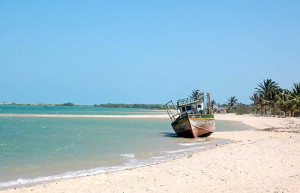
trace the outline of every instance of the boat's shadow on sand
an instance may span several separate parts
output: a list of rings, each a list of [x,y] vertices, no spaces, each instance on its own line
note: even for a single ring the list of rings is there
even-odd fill
[[[176,138],[180,138],[175,134],[177,133],[165,132],[161,132],[160,134],[164,135],[164,137],[169,137]]]

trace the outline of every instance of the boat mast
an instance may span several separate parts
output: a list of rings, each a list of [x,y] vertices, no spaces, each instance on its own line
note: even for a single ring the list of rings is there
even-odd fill
[[[210,93],[207,93],[208,105],[209,111],[208,109],[208,114],[211,114],[211,106],[210,97]]]
[[[206,113],[205,106],[206,108],[205,101],[205,92],[202,92],[203,96],[203,110],[205,115]]]
[[[198,106],[199,94],[199,90],[196,90],[196,112],[194,113],[198,113]]]

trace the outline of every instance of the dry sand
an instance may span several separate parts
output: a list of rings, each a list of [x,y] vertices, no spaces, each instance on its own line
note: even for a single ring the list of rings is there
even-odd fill
[[[290,117],[286,118],[270,117],[257,116],[249,115],[245,115],[225,114],[215,114],[215,119],[220,120],[239,121],[243,122],[243,123],[255,128],[260,129],[273,128],[283,128],[291,130],[291,129],[300,128],[300,118],[298,117]]]
[[[290,129],[294,129],[300,126],[300,118],[292,118],[258,117],[247,115],[240,116],[229,114],[218,114],[215,119],[241,121],[251,126],[259,129],[272,128],[281,128],[281,132],[261,131],[216,132],[210,137],[229,139],[234,141],[230,144],[219,146],[183,157],[153,165],[92,176],[63,180],[47,183],[25,188],[20,188],[4,191],[5,192],[92,192],[205,192],[299,192],[300,182],[300,134],[291,132]]]

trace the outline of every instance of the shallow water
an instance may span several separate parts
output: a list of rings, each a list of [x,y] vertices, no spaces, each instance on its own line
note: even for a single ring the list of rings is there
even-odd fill
[[[141,114],[146,115],[159,114],[166,113],[163,111],[157,111],[145,109],[133,108],[112,108],[104,107],[82,106],[62,106],[40,105],[6,105],[0,104],[0,114],[72,114],[76,115],[80,114],[91,115],[139,115]]]
[[[227,141],[219,139],[208,138],[188,139],[176,137],[168,119],[155,119],[149,118],[145,119],[123,118],[67,118],[49,117],[45,118],[41,117],[0,117],[0,188],[6,188],[17,184],[21,185],[34,182],[94,174],[109,171],[113,171],[148,164],[152,164],[160,161],[169,159],[195,151],[226,143]],[[251,129],[245,125],[238,122],[220,121],[216,121],[217,131],[236,130],[240,130]],[[131,113],[139,113],[140,111],[135,112],[131,109]],[[123,108],[122,112],[126,112]]]

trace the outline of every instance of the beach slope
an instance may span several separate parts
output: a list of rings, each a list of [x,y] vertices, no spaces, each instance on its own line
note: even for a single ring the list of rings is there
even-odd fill
[[[268,117],[263,118],[251,116],[221,115],[218,119],[227,120],[237,120],[259,129],[278,127],[285,128],[284,132],[264,131],[250,131],[216,132],[210,137],[227,139],[232,141],[232,143],[191,154],[187,156],[153,165],[92,176],[55,181],[30,187],[13,189],[3,192],[94,192],[297,192],[300,186],[300,134],[295,132],[290,132],[288,128],[297,127],[300,123],[299,118],[285,118],[287,119]]]

